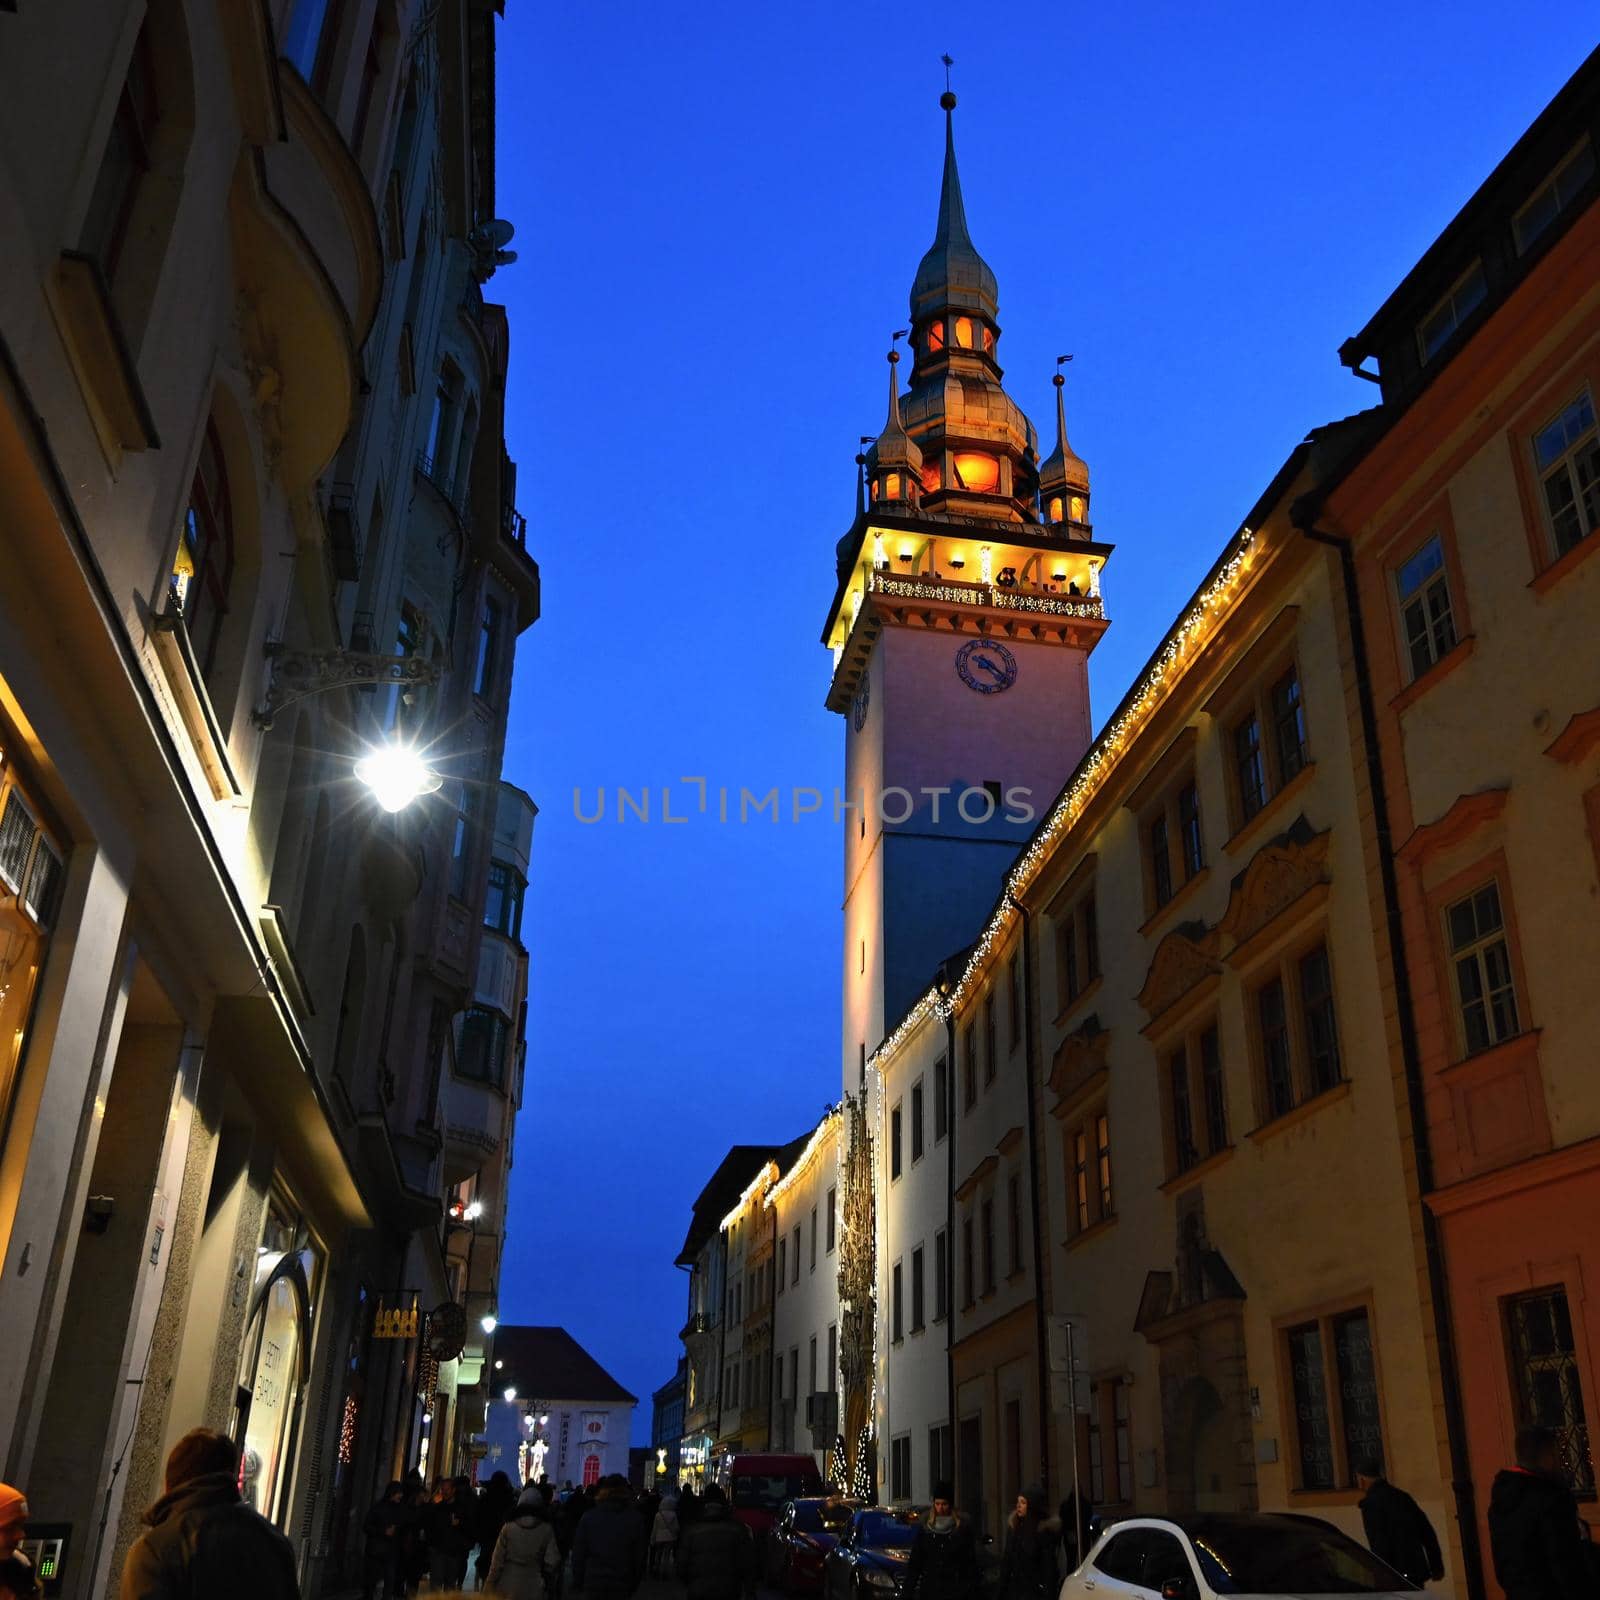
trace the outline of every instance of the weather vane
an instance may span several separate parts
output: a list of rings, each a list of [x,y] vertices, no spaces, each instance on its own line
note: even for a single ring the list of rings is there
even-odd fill
[[[1064,377],[1061,370],[1064,364],[1071,362],[1074,358],[1072,354],[1066,354],[1056,357],[1057,371],[1052,381],[1059,389],[1064,383]]]
[[[946,53],[940,58],[945,68],[946,86],[947,93],[951,89],[950,70],[954,64],[953,58]]]

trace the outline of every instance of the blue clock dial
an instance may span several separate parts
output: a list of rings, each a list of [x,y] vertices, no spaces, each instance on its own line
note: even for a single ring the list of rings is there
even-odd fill
[[[982,694],[996,694],[1004,691],[1015,683],[1018,671],[1017,660],[1006,646],[995,640],[975,639],[962,644],[956,655],[956,668],[959,676],[969,689]]]
[[[862,731],[867,719],[870,699],[870,679],[864,674],[851,703],[851,713],[854,729],[858,732]]]

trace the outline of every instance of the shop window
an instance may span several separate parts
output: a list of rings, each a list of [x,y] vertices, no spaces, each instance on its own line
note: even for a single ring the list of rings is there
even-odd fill
[[[1568,1486],[1580,1497],[1591,1498],[1596,1494],[1596,1477],[1590,1434],[1585,1411],[1577,1349],[1566,1288],[1554,1286],[1511,1298],[1504,1303],[1505,1329],[1513,1381],[1513,1396],[1519,1424],[1545,1427],[1555,1433]]]
[[[1595,156],[1589,137],[1586,133],[1582,140],[1561,162],[1550,176],[1516,213],[1513,219],[1513,230],[1518,254],[1525,253],[1562,214],[1569,212],[1589,187],[1595,171]]]
[[[227,614],[234,567],[235,537],[224,457],[214,422],[208,422],[199,454],[170,581],[170,596],[187,632],[195,662],[208,685],[212,682],[221,632]]]
[[[1457,330],[1484,301],[1488,292],[1482,262],[1474,262],[1417,326],[1417,339],[1420,355],[1424,364],[1433,359],[1449,342]]]
[[[1371,1313],[1367,1306],[1360,1305],[1281,1328],[1279,1358],[1294,1428],[1289,1464],[1295,1489],[1312,1493],[1354,1488],[1357,1465],[1374,1463],[1381,1469],[1385,1456]]]
[[[1103,1105],[1091,1109],[1079,1120],[1068,1127],[1065,1133],[1069,1194],[1069,1233],[1075,1235],[1114,1216],[1114,1207],[1108,1115]]]
[[[1441,535],[1433,533],[1394,573],[1402,631],[1412,679],[1419,678],[1456,646],[1457,635]]]
[[[1283,956],[1271,976],[1256,986],[1253,998],[1259,1107],[1263,1123],[1284,1115],[1302,1103],[1335,1088],[1343,1080],[1331,964],[1325,940],[1296,954]]]
[[[1547,528],[1556,558],[1566,553],[1600,526],[1600,440],[1591,393],[1586,387],[1534,436],[1534,452],[1540,478]]]
[[[1467,1055],[1490,1047],[1516,1035],[1520,1030],[1515,982],[1501,906],[1498,882],[1492,879],[1471,894],[1447,907],[1445,917],[1462,1045]]]

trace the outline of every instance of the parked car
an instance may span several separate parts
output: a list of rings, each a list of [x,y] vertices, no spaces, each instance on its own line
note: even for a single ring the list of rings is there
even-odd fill
[[[790,1499],[820,1497],[824,1486],[814,1458],[809,1454],[736,1454],[718,1476],[734,1515],[750,1529],[764,1560],[766,1539],[781,1507]]]
[[[847,1528],[825,1559],[823,1589],[825,1600],[884,1600],[895,1593],[901,1581],[922,1513],[920,1509],[865,1508],[854,1511]]]
[[[821,1589],[825,1559],[847,1527],[854,1508],[853,1504],[812,1497],[787,1501],[780,1510],[767,1541],[765,1573],[769,1585],[786,1594],[812,1593]]]
[[[1219,1596],[1245,1595],[1295,1600],[1309,1596],[1358,1594],[1395,1600],[1417,1592],[1408,1581],[1329,1523],[1316,1517],[1283,1513],[1242,1514],[1198,1513],[1167,1518],[1133,1518],[1108,1525],[1077,1570],[1064,1580],[1059,1600],[1212,1600]]]

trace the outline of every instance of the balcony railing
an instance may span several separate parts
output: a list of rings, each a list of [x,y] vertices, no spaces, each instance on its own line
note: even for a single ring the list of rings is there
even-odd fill
[[[447,503],[465,530],[471,527],[467,501],[467,485],[455,485],[449,470],[449,464],[436,458],[425,451],[419,451],[417,457],[417,470]]]
[[[897,598],[918,599],[955,604],[977,604],[1003,609],[1085,619],[1102,619],[1105,615],[1100,594],[1076,592],[1069,583],[973,583],[937,575],[899,574],[879,569],[869,573],[868,592]]]

